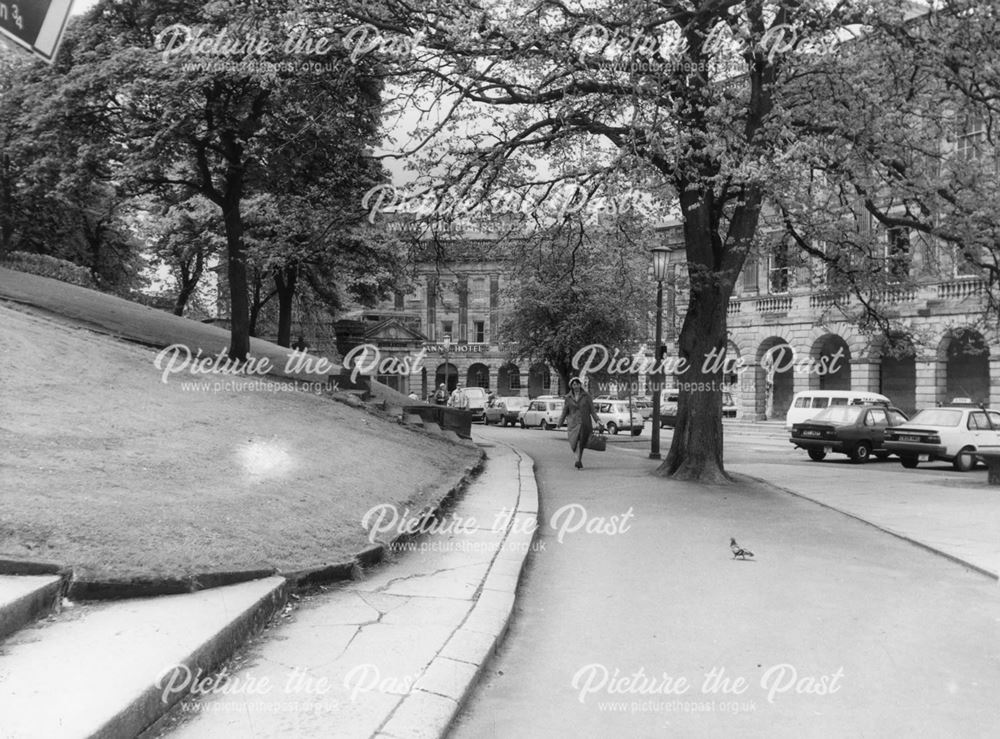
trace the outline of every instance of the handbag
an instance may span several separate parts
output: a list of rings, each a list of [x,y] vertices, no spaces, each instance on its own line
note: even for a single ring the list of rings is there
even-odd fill
[[[586,449],[603,452],[606,451],[607,440],[602,430],[601,432],[591,434],[586,445]]]

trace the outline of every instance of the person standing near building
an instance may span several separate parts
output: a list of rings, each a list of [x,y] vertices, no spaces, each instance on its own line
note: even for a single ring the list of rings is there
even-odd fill
[[[445,383],[441,383],[434,395],[434,401],[436,405],[443,406],[447,404],[449,398]]]
[[[563,409],[559,423],[568,422],[567,435],[571,450],[576,453],[575,468],[582,469],[582,454],[593,431],[592,419],[599,428],[604,428],[594,410],[592,398],[584,388],[581,378],[575,377],[570,380],[569,385],[570,392],[565,396]]]
[[[451,407],[463,410],[469,409],[469,400],[463,389],[463,387],[460,383],[452,394],[448,404]]]

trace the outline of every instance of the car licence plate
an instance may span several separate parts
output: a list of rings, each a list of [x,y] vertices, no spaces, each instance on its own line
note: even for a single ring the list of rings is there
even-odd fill
[[[917,442],[921,441],[921,437],[913,435],[900,435],[899,438],[900,441]]]
[[[802,432],[802,436],[807,437],[819,437],[821,432],[813,430],[805,430]]]

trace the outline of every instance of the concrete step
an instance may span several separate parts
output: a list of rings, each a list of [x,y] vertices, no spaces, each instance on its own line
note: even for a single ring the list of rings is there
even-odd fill
[[[109,737],[134,737],[165,714],[198,681],[199,671],[206,673],[231,655],[249,634],[261,626],[285,601],[285,580],[277,576],[188,594],[68,607],[55,619],[20,631],[3,643],[0,653],[0,737],[21,739],[100,736]]]
[[[428,546],[402,552],[389,564],[339,588],[304,600],[287,619],[282,619],[237,660],[228,676],[233,686],[267,686],[267,690],[206,691],[180,705],[162,727],[172,739],[259,737],[366,739],[374,737],[441,737],[462,705],[464,697],[505,632],[513,607],[515,590],[537,528],[538,497],[531,459],[499,444],[491,449],[485,471],[457,498],[447,520],[463,523],[453,530],[430,531],[413,542]]]
[[[55,609],[59,599],[61,587],[61,577],[54,575],[30,576],[0,576],[0,641],[36,619],[46,615]]]

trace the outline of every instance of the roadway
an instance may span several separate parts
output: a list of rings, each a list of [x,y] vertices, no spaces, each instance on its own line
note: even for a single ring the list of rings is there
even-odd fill
[[[649,436],[613,439],[606,453],[586,453],[582,472],[574,469],[564,432],[474,426],[473,437],[484,444],[507,443],[534,456],[540,493],[540,532],[519,588],[516,612],[504,643],[453,729],[454,737],[733,737],[885,736],[896,733],[925,737],[992,737],[1000,719],[994,691],[1000,683],[1000,591],[995,580],[847,516],[781,490],[747,481],[723,488],[671,482],[651,475],[657,463],[648,459]],[[792,490],[807,483],[826,493],[840,489],[868,495],[904,495],[929,480],[956,487],[978,484],[985,471],[962,476],[943,466],[908,471],[892,460],[859,466],[834,458],[817,464],[785,442],[738,431],[727,444],[727,466],[740,472],[774,480]],[[756,555],[747,561],[733,558],[729,546],[730,536]]]

